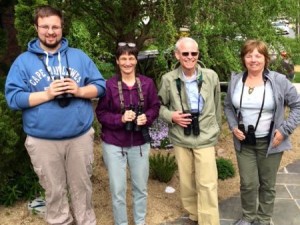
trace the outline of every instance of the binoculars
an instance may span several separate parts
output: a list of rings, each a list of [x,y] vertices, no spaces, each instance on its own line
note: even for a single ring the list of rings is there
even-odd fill
[[[69,105],[70,103],[71,98],[73,98],[73,94],[68,93],[64,93],[64,94],[59,95],[54,98],[57,99],[58,102],[61,107],[65,107]],[[54,80],[60,80],[60,76],[56,76],[55,75]],[[66,78],[70,78],[70,76],[68,75],[66,76],[64,77]]]
[[[125,130],[128,131],[133,131],[137,132],[141,131],[145,142],[151,142],[151,138],[150,136],[148,127],[144,125],[143,126],[139,125],[137,125],[136,121],[138,116],[142,114],[143,114],[143,108],[140,104],[138,107],[134,107],[133,105],[130,105],[129,110],[135,111],[136,112],[136,116],[135,120],[131,121],[127,121],[125,125]]]
[[[197,111],[196,113],[187,111],[184,113],[189,113],[191,114],[190,118],[192,119],[191,123],[187,125],[188,126],[184,128],[184,134],[187,136],[191,135],[192,132],[194,134],[192,135],[198,136],[200,133],[199,118],[199,114]]]
[[[256,145],[256,141],[255,130],[253,125],[248,125],[248,131],[246,132],[244,124],[239,124],[238,127],[238,129],[242,131],[246,138],[242,141],[241,142],[241,143],[251,145]]]

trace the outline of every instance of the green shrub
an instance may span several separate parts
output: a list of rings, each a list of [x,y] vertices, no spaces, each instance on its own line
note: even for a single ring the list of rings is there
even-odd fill
[[[295,75],[295,77],[293,81],[295,83],[300,83],[300,72],[296,72]]]
[[[216,159],[218,174],[218,179],[224,180],[230,178],[234,177],[235,175],[235,170],[233,164],[231,160],[227,159],[221,157]]]
[[[10,205],[21,198],[30,199],[41,194],[42,189],[38,183],[38,179],[32,169],[30,159],[24,146],[26,136],[22,128],[22,118],[20,110],[16,112],[9,109],[5,100],[4,94],[0,92],[0,128],[1,132],[0,139],[0,199],[0,205]]]
[[[172,178],[174,174],[177,169],[177,165],[176,163],[175,156],[171,156],[169,152],[168,151],[167,155],[164,155],[160,153],[157,153],[149,157],[150,169],[150,177],[153,179],[159,180],[161,182],[165,182],[165,183],[169,182]]]

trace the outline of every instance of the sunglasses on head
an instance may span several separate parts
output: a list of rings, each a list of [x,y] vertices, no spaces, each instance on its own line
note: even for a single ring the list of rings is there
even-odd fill
[[[120,47],[122,47],[127,46],[132,48],[137,46],[135,45],[137,44],[130,42],[126,43],[128,42],[119,42],[118,45]]]
[[[191,56],[195,56],[194,57],[198,55],[198,52],[183,52],[181,53],[183,57],[184,55],[185,57],[189,56],[190,53]]]

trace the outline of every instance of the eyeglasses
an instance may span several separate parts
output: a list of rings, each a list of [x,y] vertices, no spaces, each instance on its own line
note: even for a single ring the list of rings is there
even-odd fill
[[[182,52],[182,54],[181,52],[182,56],[186,57],[190,55],[194,57],[198,55],[200,53],[196,52]]]
[[[131,42],[127,43],[128,42],[119,42],[118,45],[119,47],[123,47],[127,45],[127,46],[132,48],[136,47],[136,44]]]
[[[44,31],[49,31],[47,30],[52,29],[53,32],[56,32],[60,30],[61,29],[63,28],[60,26],[54,26],[50,27],[47,25],[42,25],[37,27],[40,28]]]

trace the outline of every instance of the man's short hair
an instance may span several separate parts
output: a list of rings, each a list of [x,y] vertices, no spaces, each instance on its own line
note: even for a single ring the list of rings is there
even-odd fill
[[[34,19],[34,23],[37,27],[38,25],[38,18],[42,18],[52,16],[57,16],[61,19],[61,23],[62,27],[64,25],[64,21],[63,16],[61,11],[48,5],[40,5],[42,6],[37,7],[35,11]]]

